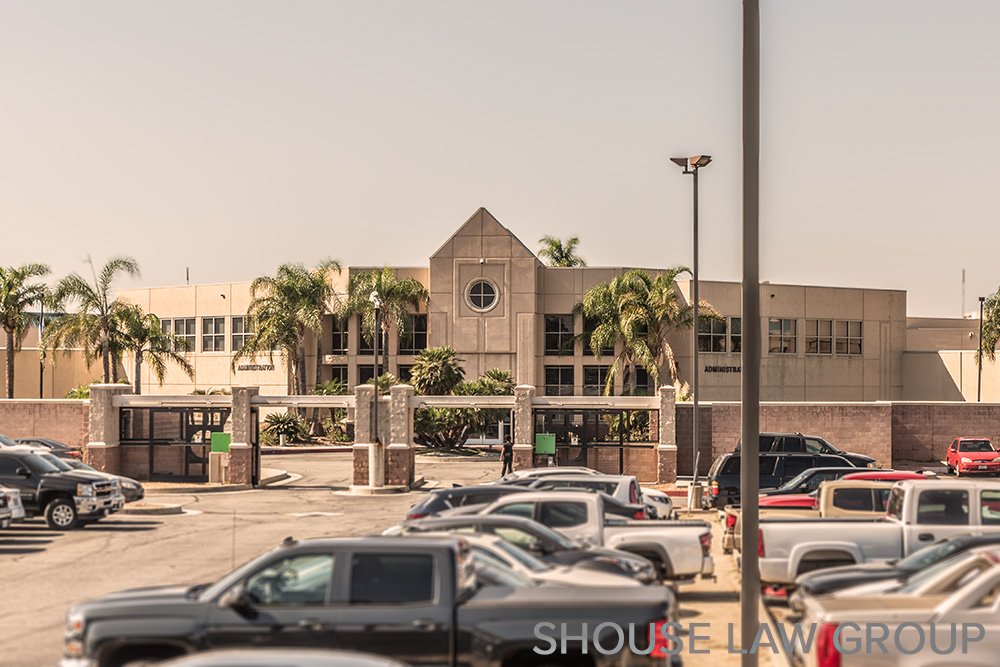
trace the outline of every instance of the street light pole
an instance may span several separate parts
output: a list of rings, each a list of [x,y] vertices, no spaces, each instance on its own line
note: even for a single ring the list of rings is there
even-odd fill
[[[978,362],[977,393],[977,402],[981,402],[982,377],[983,355],[983,325],[984,305],[985,297],[980,296],[979,299],[980,304],[979,315],[979,327],[978,350],[977,358]]]
[[[42,337],[44,326],[44,318],[45,314],[44,307],[44,300],[40,300],[40,311],[38,327],[39,366],[39,399],[44,398],[44,359],[42,347]]]
[[[698,173],[700,168],[708,165],[711,161],[711,156],[699,155],[688,158],[671,158],[671,161],[684,169],[683,173],[693,177],[693,256],[692,279],[692,297],[694,329],[692,351],[692,399],[693,403],[692,452],[692,478],[691,487],[692,491],[689,495],[689,509],[699,509],[696,505],[701,494],[697,493],[699,438],[698,403],[699,399],[699,327],[700,323],[699,310],[700,299],[699,294],[699,208]]]
[[[372,408],[373,422],[372,432],[373,436],[369,449],[369,487],[382,487],[384,482],[384,460],[379,431],[379,374],[378,370],[379,354],[379,345],[381,337],[381,300],[377,292],[373,291],[370,296],[370,300],[374,308],[374,314],[373,375],[374,397]]]

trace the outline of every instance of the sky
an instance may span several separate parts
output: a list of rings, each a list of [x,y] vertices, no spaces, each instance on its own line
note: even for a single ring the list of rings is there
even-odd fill
[[[580,254],[592,265],[657,267],[691,263],[691,182],[667,158],[710,153],[714,161],[700,173],[702,279],[740,279],[741,5],[737,0],[492,0],[221,1],[179,2],[5,0],[0,6],[0,263],[45,262],[57,277],[120,254],[137,258],[143,275],[120,286],[182,285],[188,267],[193,283],[247,280],[290,260],[310,264],[331,256],[346,264],[420,266],[481,205],[534,250],[541,235],[580,236]],[[957,317],[962,313],[961,270],[967,269],[966,312],[1000,285],[1000,131],[997,127],[1000,2],[985,0],[761,0],[761,278],[773,282],[907,289],[910,315]]]

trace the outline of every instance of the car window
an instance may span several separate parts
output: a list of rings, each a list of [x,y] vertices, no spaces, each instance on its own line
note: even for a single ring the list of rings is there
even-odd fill
[[[804,451],[803,443],[802,439],[796,436],[786,436],[778,439],[778,445],[774,450],[786,452],[800,452]]]
[[[918,501],[918,523],[930,525],[965,525],[969,523],[969,499],[967,491],[959,490],[926,490],[921,492]]]
[[[798,475],[804,471],[814,467],[812,456],[790,456],[785,458],[785,463],[783,475],[786,477]]]
[[[74,470],[74,466],[70,465],[66,462],[52,454],[40,454],[39,456],[48,462],[62,472]]]
[[[960,542],[955,540],[950,540],[926,546],[897,563],[897,567],[901,570],[907,572],[916,572],[944,559],[959,551],[965,545]]]
[[[536,548],[540,541],[533,535],[519,528],[511,527],[498,526],[494,528],[488,526],[486,532],[492,532],[506,541],[519,547],[525,549],[529,549]]]
[[[246,583],[247,594],[251,601],[260,606],[318,606],[328,604],[330,596],[334,557],[328,554],[309,554],[289,557],[271,564],[249,577]]]
[[[16,471],[23,466],[18,459],[14,457],[0,456],[0,476],[13,477],[16,475]]]
[[[995,451],[989,440],[966,440],[961,442],[959,447],[959,451],[964,452],[977,452],[982,453]]]
[[[981,493],[981,516],[980,514],[981,523],[985,525],[996,525],[1000,524],[1000,491],[996,490],[983,490]]]
[[[540,522],[552,528],[559,528],[579,526],[585,523],[587,518],[587,508],[584,502],[543,502],[541,505]]]
[[[875,498],[877,503],[876,510],[880,512],[885,512],[887,511],[891,488],[881,488],[879,489],[875,489]]]
[[[719,474],[726,475],[734,475],[739,474],[740,468],[740,457],[736,456],[728,458],[723,465]]]
[[[359,553],[352,556],[350,584],[350,603],[355,604],[409,604],[432,601],[433,597],[435,574],[432,555],[423,554],[371,554]]]
[[[887,515],[901,521],[902,519],[902,515],[904,496],[903,490],[898,488],[893,488],[891,491],[889,500],[887,506]]]
[[[776,436],[770,435],[765,435],[761,434],[759,440],[759,451],[763,452],[772,451],[776,440]]]
[[[868,512],[873,511],[873,502],[871,490],[866,488],[843,488],[841,489],[835,489],[832,501],[833,506],[848,511],[857,511]]]
[[[514,503],[502,506],[496,509],[493,513],[501,515],[516,516],[527,518],[533,518],[534,512],[534,505],[531,503],[523,503]]]
[[[837,456],[819,456],[816,463],[817,467],[850,467],[850,463],[841,457]]]
[[[500,542],[495,545],[499,551],[501,556],[517,562],[530,571],[536,573],[544,572],[552,568],[551,567],[529,553],[518,547],[506,542]]]
[[[805,437],[804,439],[805,445],[805,450],[808,452],[818,454],[828,454],[836,452],[832,447],[825,442],[816,438]]]

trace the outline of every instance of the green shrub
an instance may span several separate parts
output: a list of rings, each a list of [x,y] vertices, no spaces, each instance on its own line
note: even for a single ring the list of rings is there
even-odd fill
[[[280,440],[280,436],[285,435],[288,442],[307,442],[310,438],[307,425],[299,415],[289,412],[273,413],[265,417],[265,424],[261,431],[261,439],[263,444],[272,444]]]

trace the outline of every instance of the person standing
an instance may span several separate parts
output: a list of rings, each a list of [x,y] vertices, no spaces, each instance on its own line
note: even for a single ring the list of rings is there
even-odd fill
[[[512,472],[513,450],[513,445],[509,436],[506,436],[504,440],[501,451],[502,471],[501,475],[502,477]]]

